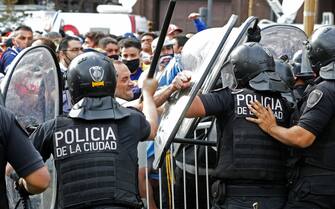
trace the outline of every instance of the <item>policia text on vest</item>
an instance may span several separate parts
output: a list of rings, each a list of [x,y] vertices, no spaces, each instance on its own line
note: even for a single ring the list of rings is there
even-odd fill
[[[78,127],[70,129],[67,129],[55,132],[54,136],[55,138],[54,143],[54,153],[56,154],[55,159],[61,159],[76,155],[85,153],[100,152],[109,152],[117,150],[117,139],[114,131],[109,125],[104,127]]]
[[[258,100],[262,105],[266,107],[268,106],[272,109],[273,113],[278,120],[283,119],[283,108],[280,100],[277,98],[270,97],[252,94],[237,94],[236,97],[237,103],[236,110],[235,110],[237,115],[242,115],[249,116],[253,114],[250,110],[249,112],[248,105],[253,101]]]

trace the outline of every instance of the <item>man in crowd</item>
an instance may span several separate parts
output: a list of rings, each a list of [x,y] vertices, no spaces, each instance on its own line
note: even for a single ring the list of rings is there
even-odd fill
[[[99,40],[99,42],[98,47],[104,51],[108,57],[112,59],[117,60],[119,59],[120,51],[117,40],[114,39],[110,37],[105,37]]]
[[[26,133],[17,122],[14,115],[6,110],[2,107],[0,107],[1,128],[0,147],[0,162],[1,166],[0,175],[0,208],[4,209],[8,209],[8,202],[6,194],[5,169],[7,162],[12,166],[20,178],[19,181],[19,186],[22,192],[35,194],[43,192],[48,187],[50,179],[49,173],[47,168],[44,164],[40,155],[30,142]]]
[[[127,66],[131,73],[131,80],[135,82],[135,86],[133,89],[134,95],[134,99],[136,99],[140,96],[141,92],[139,87],[137,83],[139,78],[143,71],[142,70],[140,57],[141,49],[141,43],[138,41],[134,39],[124,39],[120,41],[119,46],[120,44],[122,62],[124,62]]]
[[[66,36],[68,37],[63,38],[60,43],[57,50],[58,54],[60,67],[62,72],[65,72],[68,68],[72,60],[80,54],[83,53],[83,48],[81,43],[79,39],[75,37],[70,36]]]
[[[79,39],[75,37],[68,36],[64,38],[63,38],[60,43],[57,50],[58,54],[60,69],[64,77],[72,60],[79,55],[83,53],[83,48]],[[65,84],[65,89],[63,92],[63,113],[67,114],[71,109],[72,106],[70,96],[67,90],[66,91],[67,87]]]
[[[166,38],[164,41],[161,51],[159,60],[157,65],[158,69],[156,72],[155,76],[156,78],[159,82],[159,87],[166,85],[169,85],[173,79],[170,80],[170,83],[165,82],[161,82],[162,77],[164,74],[167,66],[174,56],[173,46],[174,42],[175,41]],[[138,84],[139,82],[139,86],[141,86],[142,81],[145,77],[146,78],[148,71],[144,71],[144,72],[139,79]],[[152,43],[152,51],[155,52],[157,46],[158,40],[158,38],[156,38]]]
[[[13,46],[7,49],[2,55],[1,60],[2,58],[1,73],[5,74],[6,73],[8,69],[8,65],[12,64],[11,63],[18,54],[19,52],[28,47],[31,45],[33,38],[33,33],[31,28],[27,26],[24,25],[18,26],[12,34],[14,35],[11,35]]]
[[[115,96],[118,102],[122,105],[132,100],[133,100],[134,95],[132,90],[134,87],[134,83],[131,79],[130,76],[131,74],[128,68],[123,62],[118,60],[114,60],[113,62],[117,75],[117,83],[115,92]]]
[[[116,73],[111,60],[100,53],[94,52],[88,52],[75,58],[69,67],[67,79],[72,100],[74,105],[70,112],[68,117],[59,117],[40,126],[31,136],[35,146],[40,151],[45,161],[53,153],[57,172],[58,183],[57,208],[76,208],[80,209],[89,208],[99,208],[120,209],[137,208],[141,206],[137,185],[137,142],[155,137],[157,129],[157,111],[152,96],[157,86],[157,82],[153,80],[146,80],[143,90],[143,114],[135,109],[122,107],[115,100],[114,96],[116,85]]]
[[[255,114],[256,118],[248,116],[247,120],[251,121],[259,125],[262,130],[280,142],[287,145],[304,149],[298,149],[297,162],[293,170],[295,178],[291,180],[292,186],[289,193],[289,197],[285,209],[313,209],[315,208],[330,209],[335,207],[335,166],[334,162],[335,154],[335,149],[334,140],[335,134],[334,130],[335,124],[335,67],[335,26],[325,26],[316,30],[312,35],[309,43],[306,44],[307,54],[316,73],[319,77],[314,81],[314,85],[310,85],[305,93],[309,97],[303,98],[302,113],[297,124],[288,129],[277,124],[272,111],[269,107],[265,108],[258,101],[251,103],[250,110]]]
[[[156,36],[155,34],[151,32],[146,32],[148,33],[143,33],[140,38],[142,51],[141,52],[141,58],[143,62],[145,65],[149,65],[151,62],[151,58],[153,54],[152,47],[152,43]]]
[[[178,35],[172,40],[174,41],[173,46],[174,55],[173,57],[167,65],[159,81],[159,85],[163,86],[165,85],[169,85],[178,73],[182,71],[183,70],[181,64],[181,53],[184,46],[188,39],[185,35]]]
[[[86,49],[94,49],[98,47],[99,40],[105,37],[106,36],[105,34],[101,32],[97,32],[93,31],[94,32],[88,32],[85,36],[85,38],[83,46]]]

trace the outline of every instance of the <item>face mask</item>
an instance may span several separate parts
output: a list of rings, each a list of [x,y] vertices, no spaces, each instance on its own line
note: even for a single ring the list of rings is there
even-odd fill
[[[119,55],[112,55],[108,57],[114,60],[118,60],[119,59]]]
[[[302,85],[299,85],[294,87],[295,91],[302,97],[306,88],[306,84]]]
[[[140,60],[138,59],[134,59],[132,60],[122,60],[124,64],[128,67],[131,73],[137,72],[135,71],[139,68]]]
[[[173,54],[168,54],[170,55],[164,55],[160,57],[159,61],[159,65],[163,67],[166,67],[167,65],[173,57]]]

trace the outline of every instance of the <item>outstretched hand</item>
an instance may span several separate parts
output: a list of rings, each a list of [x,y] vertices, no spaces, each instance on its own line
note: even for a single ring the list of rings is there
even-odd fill
[[[193,12],[189,14],[188,19],[190,20],[194,20],[200,17],[200,14],[195,12]]]
[[[248,107],[251,112],[256,116],[256,118],[252,117],[246,117],[246,120],[253,122],[259,125],[260,128],[267,133],[269,133],[272,128],[277,126],[276,119],[270,107],[268,105],[266,109],[259,101],[255,100],[255,102],[250,102],[250,104]]]

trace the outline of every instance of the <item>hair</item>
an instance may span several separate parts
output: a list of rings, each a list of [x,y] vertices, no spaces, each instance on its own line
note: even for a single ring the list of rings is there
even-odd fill
[[[22,25],[18,26],[12,33],[10,33],[9,37],[14,38],[16,38],[20,33],[20,31],[27,31],[33,33],[32,29],[28,26],[24,25]]]
[[[151,36],[154,40],[157,36],[155,33],[151,32],[146,32],[142,34],[141,33],[140,39],[141,39],[145,36]]]
[[[33,42],[40,40],[42,43],[41,45],[43,45],[47,46],[53,50],[55,52],[56,52],[56,48],[57,48],[55,43],[51,40],[48,38],[44,37],[40,37],[33,40]]]
[[[31,28],[31,27],[25,25],[21,25],[17,27],[14,31],[20,31],[20,30],[33,32]]]
[[[141,43],[137,40],[129,38],[125,39],[124,39],[119,42],[119,47],[122,48],[128,48],[133,47],[139,49],[141,52]]]
[[[189,38],[185,35],[178,35],[175,37],[174,38],[176,41],[179,47],[183,47],[188,40]]]
[[[80,41],[80,39],[76,37],[68,36],[64,38],[63,38],[58,46],[57,52],[62,51],[63,51],[67,50],[68,46],[68,43],[73,40],[81,42]]]
[[[118,45],[118,44],[117,40],[114,39],[110,37],[105,37],[99,40],[99,45],[98,43],[99,48],[105,48],[108,44],[112,43],[113,44]]]
[[[107,36],[105,35],[107,34],[101,33],[103,32],[92,31],[87,33],[86,32],[85,38],[88,38],[92,40],[94,44],[94,46],[97,46],[99,42],[99,40]]]
[[[118,76],[119,72],[119,70],[117,66],[121,67],[119,66],[125,66],[128,70],[128,67],[120,60],[113,60],[113,65],[116,72],[116,76]]]

